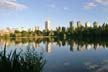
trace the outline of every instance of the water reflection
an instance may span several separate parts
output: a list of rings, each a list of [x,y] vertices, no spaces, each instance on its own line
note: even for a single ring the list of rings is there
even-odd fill
[[[45,45],[46,51],[46,52],[51,53],[52,52],[51,48],[52,50],[52,44],[56,44],[56,46],[60,47],[65,46],[69,46],[70,47],[70,51],[75,51],[73,50],[77,49],[77,51],[89,50],[94,49],[95,50],[101,47],[102,48],[103,47],[104,48],[108,48],[108,42],[106,41],[96,41],[92,42],[94,41],[90,41],[78,40],[80,41],[76,40],[72,40],[68,39],[63,40],[62,38],[62,40],[58,39],[50,38],[40,38],[36,39],[28,38],[30,39],[24,38],[18,38],[14,39],[10,39],[4,40],[5,39],[0,39],[0,46],[3,46],[6,42],[7,46],[8,47],[13,45],[16,46],[20,45],[25,46],[29,45],[29,44],[36,48],[40,48],[40,44],[43,43]]]
[[[50,42],[46,42],[46,52],[51,53],[51,43]]]
[[[90,62],[85,62],[84,64],[90,72],[108,72],[108,60],[104,60],[98,64]]]
[[[8,48],[11,48],[12,46],[16,46],[12,48],[19,47],[20,45],[20,48],[26,48],[27,46],[31,46],[37,50],[44,49],[45,53],[45,57],[47,61],[46,66],[45,64],[44,72],[68,72],[66,71],[71,72],[102,72],[102,70],[106,70],[108,66],[107,62],[104,61],[107,60],[108,60],[108,49],[107,51],[108,45],[108,41],[106,40],[96,40],[88,39],[84,40],[72,39],[65,39],[49,38],[40,38],[36,39],[30,38],[26,39],[28,38],[19,38],[15,39],[0,39],[0,46],[2,46],[6,43]],[[104,71],[104,72],[108,72],[108,71]]]
[[[91,44],[87,44],[85,45],[87,50],[89,50],[93,47],[92,46]]]

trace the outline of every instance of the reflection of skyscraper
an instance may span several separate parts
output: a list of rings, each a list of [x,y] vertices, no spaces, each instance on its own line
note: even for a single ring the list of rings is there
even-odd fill
[[[105,44],[101,45],[105,48],[107,48],[107,46]]]
[[[52,43],[46,42],[46,52],[51,53],[51,44]]]
[[[86,44],[86,49],[89,50],[93,47],[89,44]]]
[[[95,43],[97,44],[94,44],[94,49],[100,48],[99,47],[99,43]]]
[[[10,40],[7,40],[6,42],[6,46],[8,46],[8,48],[11,44]]]
[[[5,42],[2,38],[0,41],[0,46],[5,45]]]
[[[33,46],[36,48],[39,48],[39,43],[35,42],[33,42]]]
[[[74,49],[76,45],[74,41],[73,40],[70,44],[70,51],[74,51]]]
[[[77,49],[78,51],[82,51],[83,50],[82,45],[78,45]]]
[[[74,51],[73,46],[74,45],[70,45],[70,51]]]
[[[45,22],[45,28],[46,32],[48,30],[50,30],[50,21],[49,20]]]
[[[35,43],[35,47],[38,48],[39,48],[39,43]]]

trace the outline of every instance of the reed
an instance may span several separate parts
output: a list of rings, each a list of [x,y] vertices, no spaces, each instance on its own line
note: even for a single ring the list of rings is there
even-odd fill
[[[16,48],[14,51],[11,51],[8,53],[7,54],[6,45],[5,43],[4,49],[1,51],[0,52],[0,72],[42,72],[43,70],[44,64],[45,66],[46,61],[43,56],[43,53],[39,53],[33,48],[31,48],[27,47],[26,51],[24,51],[20,49],[20,50],[18,53]]]

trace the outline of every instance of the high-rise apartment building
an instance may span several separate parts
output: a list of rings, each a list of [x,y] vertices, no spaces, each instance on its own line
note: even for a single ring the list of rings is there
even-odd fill
[[[39,26],[35,26],[35,30],[39,30]]]
[[[74,22],[75,21],[70,21],[70,28],[72,28],[74,30],[75,29]]]
[[[81,28],[82,24],[81,21],[78,21],[77,24],[77,28]]]
[[[91,26],[89,21],[88,20],[85,24],[86,29],[87,28]]]
[[[51,29],[50,26],[50,21],[48,19],[45,23],[45,29],[46,31]]]
[[[93,24],[94,28],[98,28],[99,26],[98,22],[96,20]]]

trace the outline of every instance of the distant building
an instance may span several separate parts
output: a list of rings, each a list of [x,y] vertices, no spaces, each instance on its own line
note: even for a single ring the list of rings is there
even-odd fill
[[[39,30],[39,26],[35,26],[35,30]]]
[[[75,29],[74,22],[75,21],[70,21],[70,28],[71,28]]]
[[[21,32],[21,29],[16,28],[12,28],[12,31],[10,32],[14,33],[16,30]]]
[[[71,29],[74,25],[74,21],[70,21],[70,27]]]
[[[91,27],[90,22],[86,22],[85,25],[86,28],[90,27],[90,25]]]
[[[77,28],[81,28],[82,26],[82,25],[81,21],[78,21],[77,24]]]
[[[29,30],[23,27],[21,27],[21,31],[27,31]]]
[[[27,30],[29,31],[33,31],[33,32],[37,29],[34,27]]]
[[[27,30],[30,32],[33,31],[33,28],[31,28]]]
[[[98,22],[96,20],[93,24],[94,29],[95,28],[98,28],[99,26]]]
[[[65,32],[66,32],[66,28],[64,27],[62,27],[62,31]]]
[[[51,29],[50,26],[50,21],[48,19],[45,23],[45,29],[46,31]]]
[[[9,35],[11,30],[10,28],[5,28],[7,29],[3,29],[1,32],[3,35],[5,35],[3,34]]]

